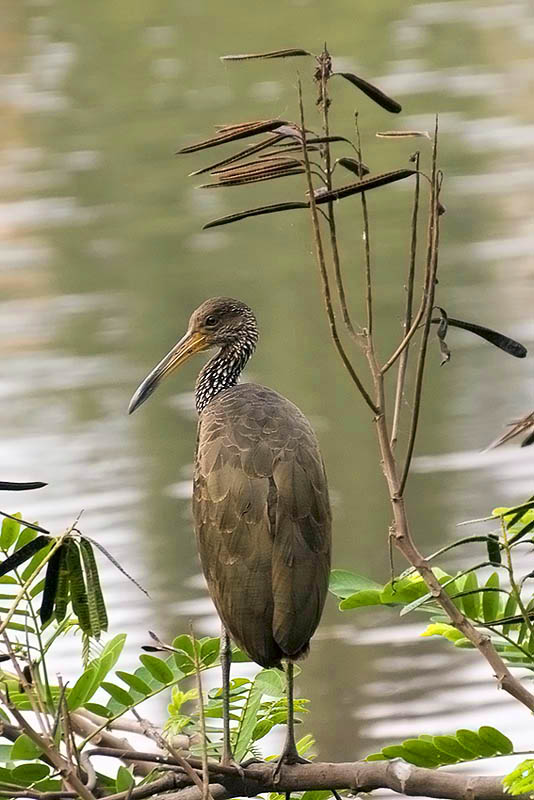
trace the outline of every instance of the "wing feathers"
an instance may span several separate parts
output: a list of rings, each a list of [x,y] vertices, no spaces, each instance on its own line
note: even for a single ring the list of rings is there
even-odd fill
[[[295,406],[272,390],[246,383],[221,392],[205,409],[200,418],[194,486],[193,507],[201,561],[211,594],[220,616],[234,639],[255,661],[266,666],[276,664],[282,657],[297,657],[307,651],[309,641],[319,622],[327,591],[330,562],[330,537],[331,521],[325,473],[315,436],[307,420]]]

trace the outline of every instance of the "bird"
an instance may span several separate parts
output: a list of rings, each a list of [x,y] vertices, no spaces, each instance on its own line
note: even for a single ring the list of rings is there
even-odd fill
[[[193,488],[193,516],[201,565],[212,600],[222,622],[221,661],[223,672],[223,706],[224,710],[223,763],[233,763],[230,741],[229,710],[230,637],[251,659],[264,668],[286,666],[288,706],[286,739],[278,764],[302,763],[295,742],[293,695],[294,663],[307,655],[311,639],[319,623],[327,595],[331,558],[331,513],[326,472],[314,429],[299,408],[275,390],[253,383],[239,383],[240,374],[254,351],[259,337],[256,316],[245,303],[228,297],[206,299],[191,315],[186,333],[141,383],[129,403],[129,414],[136,410],[155,390],[161,382],[194,354],[214,349],[218,351],[200,370],[195,387],[195,403],[198,414],[198,423]]]

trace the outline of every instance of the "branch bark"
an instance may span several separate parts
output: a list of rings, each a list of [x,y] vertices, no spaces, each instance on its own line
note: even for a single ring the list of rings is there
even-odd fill
[[[210,792],[215,800],[225,800],[230,797],[241,796],[253,797],[262,792],[288,792],[309,790],[348,789],[353,794],[387,788],[407,796],[424,796],[449,800],[503,800],[510,797],[504,791],[500,776],[474,776],[445,771],[420,768],[399,760],[390,761],[300,764],[282,768],[279,783],[275,784],[273,780],[274,764],[256,764],[245,769],[245,779],[219,777],[217,782],[210,784]],[[197,787],[189,787],[178,792],[165,795],[167,800],[200,800],[201,795]],[[521,795],[522,800],[526,800],[527,795]]]

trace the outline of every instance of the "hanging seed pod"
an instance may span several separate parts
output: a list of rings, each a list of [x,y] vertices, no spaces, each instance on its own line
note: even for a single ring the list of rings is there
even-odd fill
[[[207,223],[203,226],[203,230],[228,224],[250,217],[263,215],[296,209],[309,208],[309,204],[304,202],[286,202],[260,207],[250,209],[215,219]]]
[[[262,120],[228,127],[219,132],[216,136],[179,149],[176,154],[183,154],[195,152],[242,139],[271,131],[282,126],[291,124],[283,120],[276,119]]]
[[[398,131],[390,131],[376,132],[376,138],[395,139],[402,139],[420,137],[426,138],[430,140],[431,137],[428,131],[405,131],[402,130]]]
[[[363,192],[385,185],[404,179],[413,175],[416,171],[409,169],[401,169],[362,180],[357,183],[348,185],[329,191],[317,190],[315,197],[316,204],[321,204]]]
[[[73,610],[78,619],[78,622],[82,631],[90,635],[92,631],[89,612],[87,592],[81,565],[80,554],[76,542],[72,540],[67,543],[68,547],[67,562],[69,574],[70,593]]]
[[[193,172],[189,173],[189,178],[206,172],[210,172],[215,169],[244,159],[265,149],[276,144],[285,138],[286,138],[284,134],[271,135],[271,136],[259,143],[248,147],[241,151],[220,161],[202,168]]]
[[[369,174],[370,170],[368,166],[362,162],[361,162],[356,159],[348,157],[342,157],[337,159],[335,163],[343,167],[349,171],[361,177],[367,174]]]
[[[31,490],[45,487],[48,484],[41,482],[18,482],[0,481],[0,490],[11,491],[18,491]]]
[[[269,51],[261,53],[246,54],[226,55],[220,57],[220,61],[241,61],[248,60],[271,59],[306,56],[310,56],[313,54],[306,50],[298,48],[289,48],[275,51]]]
[[[0,565],[0,577],[15,569],[25,562],[50,543],[50,539],[46,536],[38,536],[17,550],[4,561]]]
[[[85,571],[87,586],[89,613],[91,623],[92,635],[98,639],[102,630],[107,630],[108,626],[108,620],[105,603],[100,583],[98,569],[91,544],[86,540],[82,539],[80,543],[80,547]]]
[[[360,77],[352,73],[342,72],[332,72],[331,76],[339,75],[362,91],[367,96],[384,109],[392,113],[399,113],[402,109],[401,105],[383,92],[377,87]]]
[[[45,579],[42,602],[40,610],[40,620],[43,625],[52,617],[53,613],[57,590],[62,555],[65,545],[61,545],[52,555],[48,563]]]
[[[501,333],[477,324],[448,317],[448,326],[464,329],[484,339],[508,354],[518,358],[524,358],[527,354],[527,349],[520,343]],[[439,323],[441,319],[433,319],[432,323]]]
[[[498,535],[494,534],[488,534],[487,545],[488,561],[493,565],[500,565],[502,562],[501,549],[499,543],[499,539]]]
[[[450,360],[451,354],[450,350],[447,345],[445,340],[448,329],[448,316],[444,309],[438,306],[437,308],[440,313],[440,319],[437,330],[437,335],[439,342],[440,351],[442,358],[440,364],[441,367]]]
[[[61,550],[61,555],[58,581],[55,600],[54,615],[57,622],[61,622],[65,617],[67,609],[69,597],[69,575],[67,559],[67,548],[65,545]]]

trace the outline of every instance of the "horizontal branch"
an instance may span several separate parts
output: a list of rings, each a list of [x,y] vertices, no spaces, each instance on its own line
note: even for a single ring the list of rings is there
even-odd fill
[[[396,759],[389,761],[299,764],[282,768],[278,784],[273,781],[274,764],[255,764],[245,769],[245,779],[219,777],[217,783],[210,784],[210,792],[214,800],[223,800],[237,796],[253,797],[262,792],[289,792],[310,790],[349,789],[353,794],[387,788],[407,796],[424,796],[449,800],[501,800],[510,797],[505,792],[499,776],[476,776],[439,770],[420,768]],[[196,787],[189,787],[178,792],[166,794],[166,800],[201,800],[201,794]],[[526,794],[519,797],[524,800],[528,798]]]

